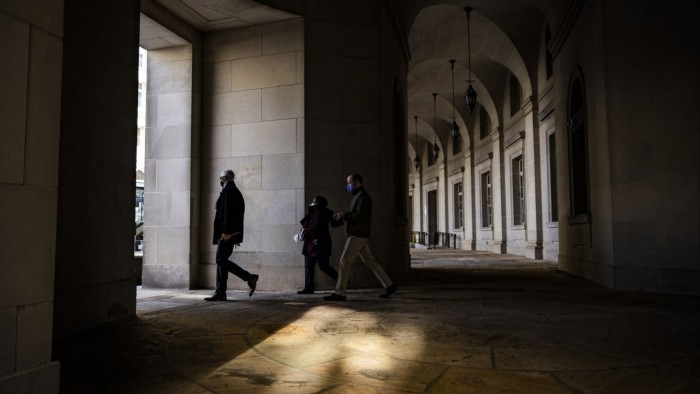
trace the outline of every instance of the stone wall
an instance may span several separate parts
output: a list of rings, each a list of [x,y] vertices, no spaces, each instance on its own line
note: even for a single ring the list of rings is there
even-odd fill
[[[605,86],[610,165],[610,182],[614,271],[614,288],[624,290],[641,290],[653,292],[700,295],[700,184],[700,133],[700,117],[697,112],[700,107],[700,39],[693,15],[685,3],[675,1],[661,5],[628,1],[610,3],[601,1],[605,21],[602,32],[605,37]],[[633,17],[638,23],[623,27],[615,21],[623,17]]]
[[[30,3],[18,0],[0,2],[0,51],[3,55],[0,65],[0,144],[0,334],[0,393],[58,393],[59,364],[51,361],[54,290],[54,274],[58,193],[58,169],[61,97],[61,80],[63,41],[63,1],[45,1]]]
[[[681,5],[660,7],[628,1],[612,4],[599,1],[585,4],[560,52],[556,58],[555,111],[557,125],[566,125],[569,77],[579,68],[584,78],[588,140],[590,219],[582,224],[569,218],[570,199],[568,185],[567,133],[557,133],[557,145],[561,147],[557,170],[560,174],[559,197],[560,265],[564,269],[615,289],[698,295],[700,270],[697,235],[699,231],[699,173],[698,154],[700,121],[696,109],[700,100],[698,85],[698,37],[688,14]],[[633,24],[618,24],[622,15],[637,22]]]
[[[194,202],[197,196],[196,184],[192,182],[193,172],[197,175],[197,155],[192,149],[199,137],[193,119],[193,53],[192,44],[152,50],[148,52],[148,88],[146,142],[146,164],[144,204],[144,238],[145,242],[143,284],[147,287],[190,288],[191,279],[191,259],[197,246],[195,228],[196,206]]]
[[[219,172],[231,168],[236,174],[235,180],[246,201],[244,241],[231,258],[250,272],[260,274],[259,289],[291,290],[303,285],[303,263],[299,246],[292,239],[307,204],[304,189],[304,109],[304,21],[300,18],[286,21],[207,34],[203,36],[202,178],[201,221],[199,264],[202,286],[214,287],[216,269],[215,262],[216,245],[212,244],[212,224],[215,210],[214,205],[220,189]],[[246,283],[231,275],[230,289],[247,288]]]

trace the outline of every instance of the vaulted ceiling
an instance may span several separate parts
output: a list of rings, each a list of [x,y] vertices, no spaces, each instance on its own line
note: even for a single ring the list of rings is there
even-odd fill
[[[415,140],[414,116],[419,116],[418,133],[423,140],[434,141],[436,128],[438,144],[444,150],[453,116],[460,127],[464,140],[469,141],[465,130],[474,126],[473,117],[467,108],[464,96],[469,79],[478,94],[478,101],[486,110],[494,127],[500,125],[503,119],[502,113],[508,79],[511,73],[517,78],[522,88],[523,97],[533,96],[537,86],[537,68],[542,49],[541,42],[545,26],[553,30],[565,16],[569,1],[540,0],[419,0],[406,2],[395,1],[398,16],[404,25],[410,50],[408,81],[409,141],[413,144]],[[454,97],[452,91],[451,59],[456,60],[454,68]],[[465,10],[467,6],[472,7],[469,18]],[[434,104],[432,93],[439,93]],[[471,47],[471,59],[467,50]]]
[[[439,141],[447,141],[449,127],[453,119],[453,113],[466,141],[466,129],[474,125],[465,103],[463,94],[470,79],[478,95],[478,101],[488,112],[494,127],[502,122],[501,114],[508,76],[512,73],[521,84],[523,97],[530,97],[537,88],[537,66],[540,55],[542,34],[546,25],[553,33],[563,20],[572,0],[388,0],[392,4],[408,42],[410,57],[408,68],[408,119],[409,141],[415,141],[414,116],[419,116],[418,136],[431,141],[435,138],[433,129],[436,124]],[[305,6],[305,0],[153,0],[200,30],[207,32],[295,18]],[[452,76],[450,59],[455,59],[454,76],[455,96],[452,96]],[[469,20],[464,10],[466,6],[472,7]],[[471,60],[469,55],[467,38],[470,34]],[[435,107],[432,93],[438,93]]]

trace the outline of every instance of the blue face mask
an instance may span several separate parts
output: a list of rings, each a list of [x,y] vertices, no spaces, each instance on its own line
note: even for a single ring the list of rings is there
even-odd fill
[[[354,189],[353,184],[348,184],[346,187],[347,191],[351,193],[355,190]]]

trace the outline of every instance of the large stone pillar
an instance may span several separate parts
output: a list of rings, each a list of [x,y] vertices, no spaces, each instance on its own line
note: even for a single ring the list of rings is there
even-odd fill
[[[415,185],[413,193],[413,208],[412,206],[414,217],[413,230],[416,231],[421,232],[425,231],[423,225],[423,212],[422,208],[423,200],[423,191],[422,178],[421,174],[420,167],[415,176]]]
[[[139,0],[95,2],[67,0],[65,9],[63,90],[61,116],[58,219],[57,230],[54,324],[56,335],[62,336],[110,321],[132,316],[135,312],[136,286],[134,271],[134,217],[137,109],[139,14]],[[106,28],[104,20],[120,21]]]
[[[348,174],[357,173],[364,175],[365,185],[372,197],[374,208],[370,245],[377,259],[391,276],[400,275],[410,267],[407,241],[399,242],[407,230],[395,211],[396,198],[405,198],[406,189],[395,191],[393,176],[404,176],[407,171],[397,175],[396,166],[405,166],[406,146],[397,148],[393,140],[394,118],[383,115],[393,113],[395,84],[400,84],[406,92],[407,58],[396,32],[400,29],[391,18],[393,14],[384,8],[389,2],[369,1],[333,3],[324,0],[306,1],[305,14],[305,168],[304,172],[306,201],[315,194],[326,195],[332,208],[346,210],[352,198],[344,189],[344,180]],[[377,280],[359,262],[352,279],[354,286],[377,286]],[[333,265],[339,257],[344,243],[344,231],[334,231]]]
[[[59,393],[59,364],[52,361],[55,253],[57,228],[59,145],[61,110],[61,87],[64,27],[64,2],[47,0],[32,2],[31,6],[22,1],[0,1],[0,50],[2,54],[0,82],[0,334],[0,393]]]
[[[193,153],[193,119],[192,113],[193,87],[193,53],[191,44],[173,47],[148,51],[148,88],[146,142],[144,202],[144,232],[143,287],[190,288],[192,272],[193,242],[197,238],[193,233],[197,226],[194,203],[196,192],[192,182],[193,172],[198,168]]]

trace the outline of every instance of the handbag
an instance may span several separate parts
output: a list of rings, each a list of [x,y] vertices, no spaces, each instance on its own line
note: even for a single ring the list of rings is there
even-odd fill
[[[293,240],[296,242],[303,242],[306,236],[306,231],[302,226],[296,235],[293,236]]]

